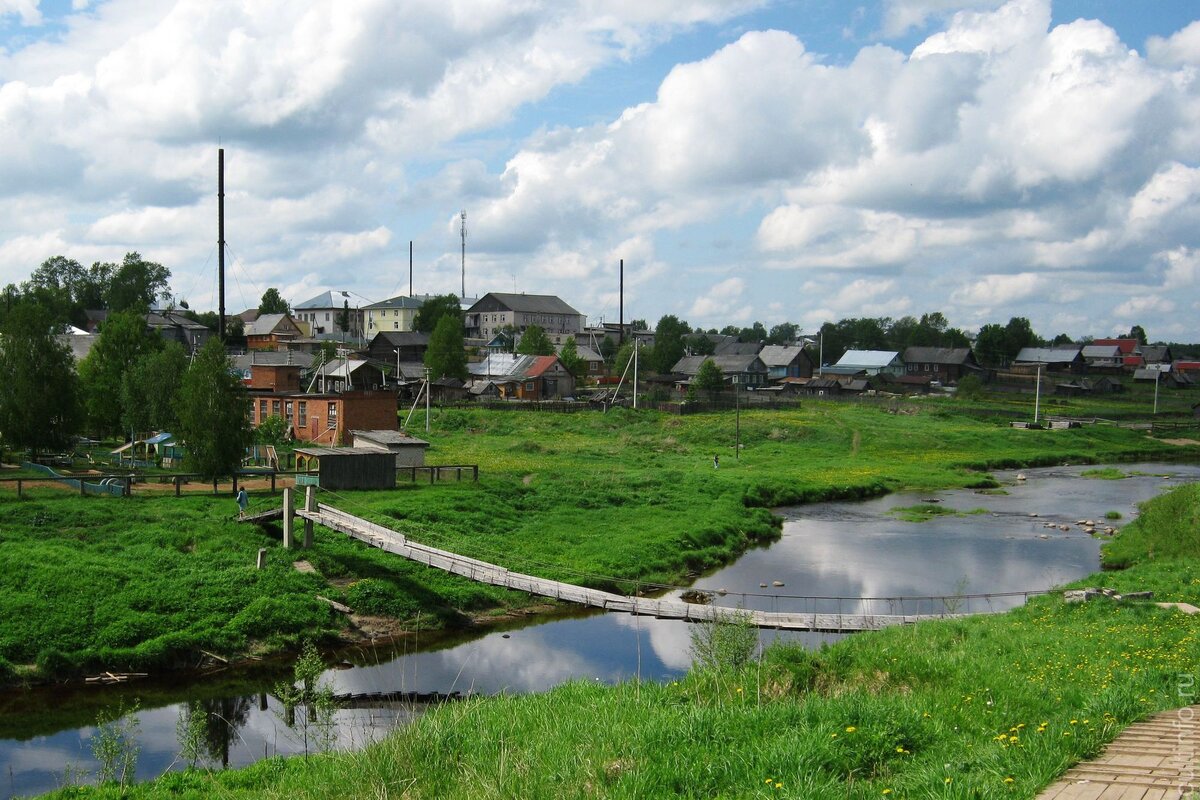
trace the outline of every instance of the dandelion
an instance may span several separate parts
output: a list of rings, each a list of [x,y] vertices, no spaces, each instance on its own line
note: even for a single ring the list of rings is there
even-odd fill
[[[881,794],[886,795],[892,794],[892,790],[890,788],[886,788],[882,790]]]
[[[852,725],[845,728],[845,732],[849,733],[853,733],[858,729],[854,726]]]
[[[1008,776],[1004,778],[1003,782],[1007,784],[1010,784],[1014,782],[1014,778],[1010,776]]]
[[[945,777],[944,779],[944,783],[948,785],[952,782],[952,778],[950,777]]]
[[[765,780],[765,784],[769,785],[773,783],[773,778],[769,777],[768,776]]]
[[[777,782],[773,785],[775,789],[779,790],[783,788],[783,784],[781,782]]]

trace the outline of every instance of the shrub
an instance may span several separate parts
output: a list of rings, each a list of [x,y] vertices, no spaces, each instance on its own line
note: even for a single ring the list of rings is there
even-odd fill
[[[353,583],[346,589],[346,602],[356,613],[381,616],[406,617],[418,611],[421,607],[413,598],[401,593],[392,582],[376,579],[363,579]]]
[[[716,670],[740,668],[751,660],[759,641],[757,628],[747,614],[732,610],[728,614],[722,615],[712,622],[694,624],[689,631],[693,660],[699,667]]]
[[[77,668],[77,664],[67,654],[60,650],[48,647],[41,650],[36,657],[36,665],[39,672],[44,678],[51,678],[62,677],[72,674]]]
[[[233,618],[228,626],[234,633],[251,638],[261,638],[273,634],[284,634],[315,630],[322,627],[328,621],[329,607],[312,598],[295,598],[258,597]]]
[[[17,675],[15,667],[5,658],[0,657],[0,686],[8,686],[17,683]]]

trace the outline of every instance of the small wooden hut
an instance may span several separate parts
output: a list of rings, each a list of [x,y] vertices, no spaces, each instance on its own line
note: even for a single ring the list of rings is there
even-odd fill
[[[385,451],[356,448],[330,448],[307,447],[295,449],[296,467],[298,472],[312,471],[317,473],[315,484],[326,490],[394,488],[396,484],[396,463],[394,454]],[[297,475],[297,485],[305,483],[302,475]]]

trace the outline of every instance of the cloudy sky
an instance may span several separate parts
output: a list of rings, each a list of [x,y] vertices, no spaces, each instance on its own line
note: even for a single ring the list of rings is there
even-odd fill
[[[594,321],[618,318],[618,259],[625,260],[626,318],[676,314],[697,326],[795,321],[808,331],[839,317],[943,313],[965,329],[1023,314],[1041,334],[1103,335],[1141,323],[1153,339],[1200,341],[1200,9],[1193,0],[534,0],[0,0],[0,283],[20,282],[48,256],[115,261],[132,249],[171,268],[174,292],[197,309],[216,308],[216,183],[218,146],[226,149],[227,310],[250,307],[273,285],[295,304],[328,289],[345,290],[360,304],[408,293],[408,247],[414,241],[416,293],[461,291],[459,211],[467,211],[466,294],[500,291],[558,294]]]

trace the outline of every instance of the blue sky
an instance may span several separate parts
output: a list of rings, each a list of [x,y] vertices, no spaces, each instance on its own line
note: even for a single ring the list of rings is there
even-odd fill
[[[702,327],[793,321],[810,331],[829,319],[942,311],[966,331],[1020,314],[1044,334],[1105,335],[1140,324],[1156,339],[1200,341],[1200,30],[1194,1],[1005,0],[697,0],[529,0],[507,3],[454,0],[363,0],[359,3],[220,0],[0,0],[0,189],[7,212],[0,221],[0,283],[20,282],[44,259],[61,253],[87,264],[137,250],[171,268],[175,293],[197,308],[216,307],[215,149],[226,148],[227,238],[232,256],[226,306],[251,307],[270,285],[297,303],[328,289],[351,291],[364,302],[408,292],[408,240],[414,240],[416,292],[459,291],[458,211],[468,211],[467,289],[558,294],[595,321],[617,317],[617,259],[626,263],[626,314],[650,320],[670,312]]]

